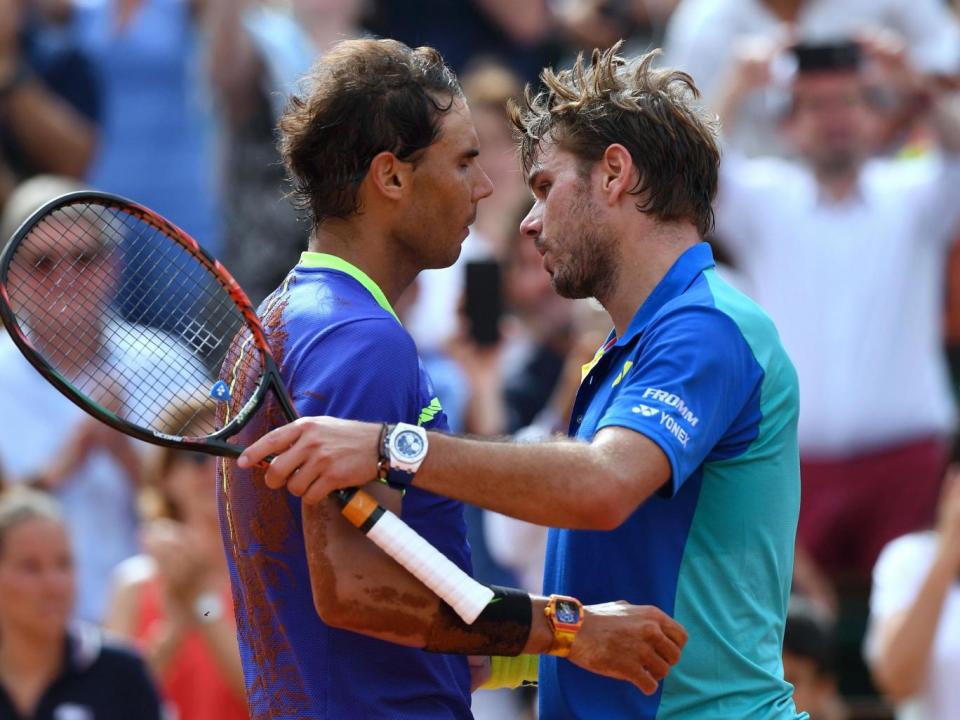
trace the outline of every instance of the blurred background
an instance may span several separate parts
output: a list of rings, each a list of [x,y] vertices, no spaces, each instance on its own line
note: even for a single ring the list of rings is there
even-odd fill
[[[276,286],[306,246],[308,226],[293,210],[275,144],[275,124],[288,96],[316,56],[343,38],[373,35],[437,47],[460,76],[481,139],[481,162],[494,184],[454,268],[424,272],[396,308],[419,348],[455,432],[533,440],[565,431],[582,364],[591,358],[610,327],[595,303],[557,298],[532,244],[521,240],[517,226],[532,202],[519,171],[504,105],[547,65],[565,66],[577,53],[624,39],[628,55],[663,47],[661,64],[689,71],[702,93],[700,103],[720,118],[724,155],[712,245],[727,278],[769,311],[800,374],[803,493],[792,603],[783,666],[801,707],[815,719],[960,718],[960,488],[953,466],[960,353],[960,41],[957,5],[942,0],[0,0],[0,237],[4,242],[35,208],[59,193],[86,186],[131,197],[174,221],[222,260],[256,304]],[[30,513],[0,527],[0,646],[38,621],[33,609],[52,597],[44,623],[60,632],[75,620],[101,625],[127,638],[143,657],[166,705],[182,720],[243,717],[242,682],[233,634],[228,581],[217,531],[212,464],[206,456],[140,447],[87,418],[32,371],[0,329],[0,487],[8,498],[26,485],[58,501],[74,561],[66,570],[29,540]],[[475,571],[482,580],[540,591],[545,529],[468,507]],[[479,720],[534,717],[535,691],[476,693],[474,709]],[[29,584],[54,565],[70,582]]]

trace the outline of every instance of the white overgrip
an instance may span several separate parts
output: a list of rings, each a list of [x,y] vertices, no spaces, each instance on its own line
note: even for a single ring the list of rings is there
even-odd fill
[[[453,608],[465,623],[472,624],[494,596],[493,591],[476,581],[420,536],[394,514],[387,510],[366,534],[370,539]]]

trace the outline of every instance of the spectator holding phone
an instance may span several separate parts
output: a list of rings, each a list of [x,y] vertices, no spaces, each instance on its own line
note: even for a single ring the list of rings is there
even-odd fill
[[[915,71],[902,44],[887,36],[870,36],[856,42],[798,46],[793,53],[799,69],[792,83],[791,107],[780,128],[799,159],[758,158],[748,160],[727,148],[716,206],[716,232],[737,263],[753,298],[772,315],[800,377],[799,435],[803,485],[798,541],[831,578],[865,584],[881,548],[893,538],[926,525],[933,516],[955,416],[941,342],[943,267],[960,218],[956,192],[960,177],[960,121],[957,96]],[[939,141],[938,152],[911,160],[871,157],[881,120],[869,96],[871,72],[882,72],[885,84],[906,95],[921,95]],[[726,133],[735,130],[750,92],[771,82],[773,53],[742,53],[729,79],[718,110]]]
[[[866,656],[877,686],[896,703],[898,720],[952,720],[960,716],[960,696],[957,692],[957,679],[960,675],[960,468],[954,465],[948,473],[938,509],[938,521],[935,529],[908,534],[895,540],[884,549],[874,570],[870,625],[865,646]]]
[[[944,0],[721,0],[682,0],[670,20],[664,43],[668,62],[692,74],[700,87],[707,105],[715,105],[723,91],[724,80],[737,63],[737,46],[759,40],[758,50],[786,39],[790,34],[819,43],[857,34],[872,28],[882,28],[902,37],[912,65],[928,74],[954,74],[960,71],[960,27]],[[736,128],[728,128],[726,134],[727,145],[749,155],[782,155],[790,150],[778,128],[779,120],[789,101],[789,89],[767,84],[752,88],[743,101],[746,111]]]

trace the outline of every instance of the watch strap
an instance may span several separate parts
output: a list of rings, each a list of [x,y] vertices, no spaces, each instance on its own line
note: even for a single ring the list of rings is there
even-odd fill
[[[389,424],[384,422],[381,432],[381,441],[379,446],[380,456],[378,463],[378,478],[394,488],[405,489],[412,484],[416,471],[402,467],[393,462],[390,447],[391,440],[400,425],[407,427],[418,427],[405,423]]]
[[[553,640],[549,649],[546,654],[559,657],[567,657],[569,654],[577,634],[575,631],[564,631],[553,628]]]

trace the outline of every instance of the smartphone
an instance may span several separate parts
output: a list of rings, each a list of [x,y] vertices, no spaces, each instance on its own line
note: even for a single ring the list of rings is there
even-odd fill
[[[862,53],[860,45],[850,38],[833,42],[801,43],[793,46],[792,50],[797,62],[797,69],[799,73],[815,72],[839,70],[858,70],[862,62]]]
[[[501,266],[496,260],[482,260],[466,262],[465,291],[465,299],[464,306],[469,335],[474,342],[482,346],[489,346],[498,343],[500,339],[500,323],[503,312]]]

